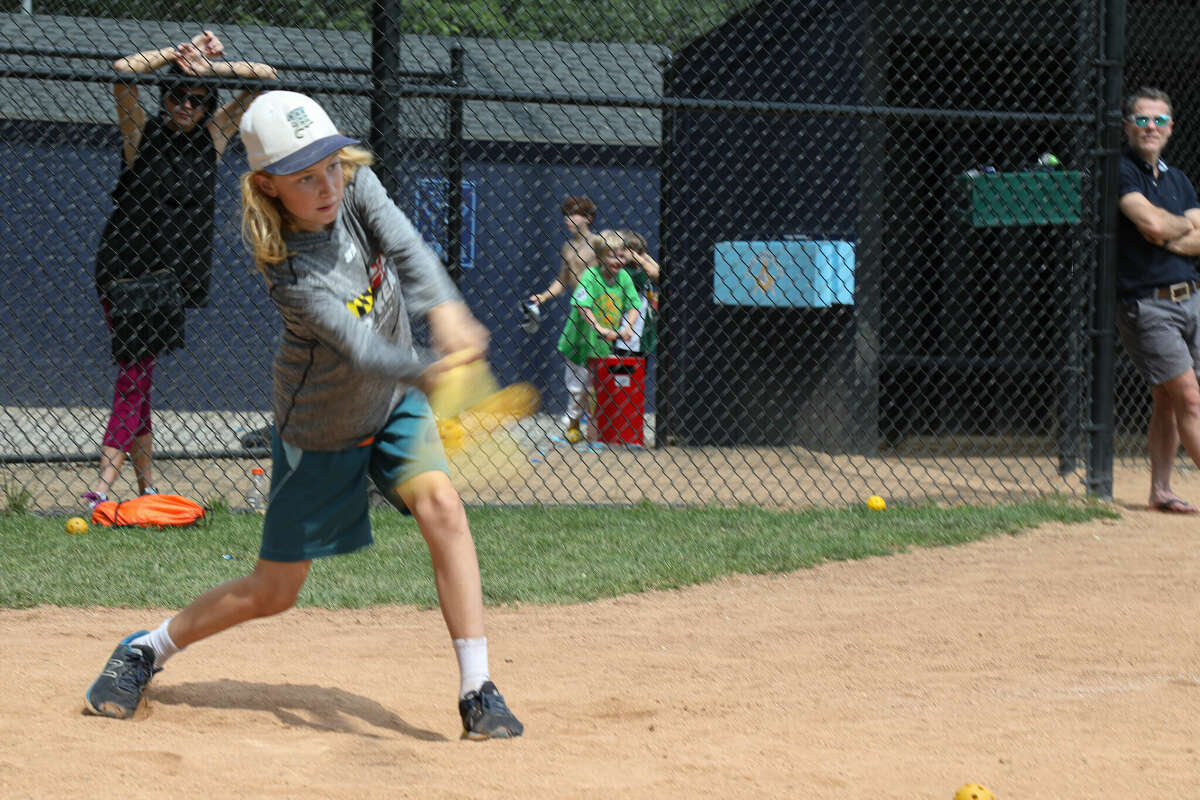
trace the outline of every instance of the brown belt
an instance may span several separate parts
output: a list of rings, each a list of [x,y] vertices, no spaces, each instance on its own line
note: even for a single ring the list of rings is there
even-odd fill
[[[1166,286],[1160,287],[1154,291],[1153,296],[1159,299],[1164,299],[1171,300],[1175,302],[1181,302],[1188,299],[1193,293],[1200,293],[1200,281],[1192,280],[1181,282]]]

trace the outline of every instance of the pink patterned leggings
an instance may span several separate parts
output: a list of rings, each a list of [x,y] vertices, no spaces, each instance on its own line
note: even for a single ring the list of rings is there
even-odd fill
[[[130,451],[134,438],[151,433],[151,396],[153,372],[156,365],[156,356],[151,355],[136,362],[118,362],[118,373],[114,388],[112,410],[102,442],[103,446],[116,448],[126,453]],[[110,334],[112,329],[110,304],[101,296],[100,302]]]
[[[116,448],[128,453],[135,437],[151,433],[151,396],[153,372],[156,364],[156,356],[149,356],[137,362],[118,363],[119,372],[115,383],[112,410],[102,442],[103,446]]]

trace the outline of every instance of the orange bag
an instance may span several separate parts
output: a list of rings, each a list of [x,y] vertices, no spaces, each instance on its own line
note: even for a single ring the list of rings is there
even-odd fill
[[[93,511],[91,519],[93,524],[112,527],[117,526],[156,527],[185,526],[194,524],[205,516],[204,508],[192,500],[178,495],[166,494],[150,494],[139,496],[119,503],[111,500],[98,504]]]

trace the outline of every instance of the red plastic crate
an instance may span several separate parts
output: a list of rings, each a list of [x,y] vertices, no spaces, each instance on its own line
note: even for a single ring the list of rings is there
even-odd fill
[[[589,360],[596,400],[590,431],[590,438],[594,441],[609,443],[644,445],[645,361],[642,357],[611,356],[603,358],[594,358]]]

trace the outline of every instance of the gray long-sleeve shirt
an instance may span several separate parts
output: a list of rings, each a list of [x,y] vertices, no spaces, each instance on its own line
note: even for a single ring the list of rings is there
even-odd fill
[[[268,268],[266,279],[270,295],[282,315],[283,329],[274,364],[274,411],[278,432],[284,441],[306,450],[332,451],[355,446],[377,433],[406,389],[427,366],[414,351],[410,316],[424,316],[433,306],[462,299],[436,255],[427,247],[411,223],[389,198],[374,172],[363,166],[348,183],[336,221],[330,230],[287,234],[286,241],[291,257]]]

